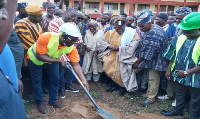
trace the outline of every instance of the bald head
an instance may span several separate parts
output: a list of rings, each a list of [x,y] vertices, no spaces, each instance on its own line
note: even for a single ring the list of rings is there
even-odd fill
[[[68,14],[63,15],[62,18],[65,23],[70,22],[72,22],[71,15],[67,13]]]

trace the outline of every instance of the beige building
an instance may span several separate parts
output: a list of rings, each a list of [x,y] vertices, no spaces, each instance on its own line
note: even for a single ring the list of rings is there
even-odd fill
[[[136,15],[140,12],[145,9],[149,9],[150,10],[154,13],[158,13],[157,14],[161,12],[170,13],[175,13],[176,9],[181,6],[187,6],[191,8],[193,10],[191,11],[196,11],[200,12],[200,7],[199,9],[200,4],[200,0],[83,0],[82,3],[82,11],[88,14],[91,14],[92,17],[95,18],[99,17],[101,13],[112,11],[113,14],[119,14],[124,12],[125,13],[131,15]],[[60,0],[18,0],[18,2],[27,2],[30,4],[36,4],[42,7],[42,3],[48,1],[53,2],[57,5]],[[79,4],[80,3],[76,0],[65,0],[64,2],[63,9],[65,9],[68,7],[78,8]]]

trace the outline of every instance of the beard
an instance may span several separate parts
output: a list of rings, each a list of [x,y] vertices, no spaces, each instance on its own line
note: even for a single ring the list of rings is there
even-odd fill
[[[24,18],[28,17],[28,13],[26,12],[22,12],[20,15]]]

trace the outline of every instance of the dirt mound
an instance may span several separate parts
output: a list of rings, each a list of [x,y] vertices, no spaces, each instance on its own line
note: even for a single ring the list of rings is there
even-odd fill
[[[43,115],[39,114],[44,118],[42,119],[105,119],[101,117],[97,114],[97,111],[95,107],[94,107],[92,103],[87,103],[84,101],[74,102],[70,101],[72,102],[67,102],[65,103],[65,107],[61,109],[55,109],[49,106],[48,107],[48,114]],[[111,113],[117,117],[117,119],[169,119],[169,118],[157,115],[158,114],[145,113],[127,114],[124,116],[121,115],[120,110],[116,108],[112,108],[107,104],[100,102],[98,102],[98,105],[102,108]],[[34,109],[32,110],[31,111],[32,115],[37,115],[40,113],[36,110],[38,109]]]
[[[132,96],[128,97],[130,96],[128,95],[124,97],[120,97],[117,91],[112,93],[108,93],[105,91],[108,87],[102,87],[101,85],[91,84],[90,87],[90,93],[97,102],[100,107],[111,113],[117,117],[117,119],[170,119],[168,118],[163,116],[158,113],[152,112],[151,114],[151,110],[156,107],[156,108],[159,107],[159,104],[156,104],[149,108],[145,108],[139,107],[138,102],[142,102],[140,98],[135,98]],[[67,92],[66,98],[62,99],[58,98],[61,103],[65,105],[62,109],[55,109],[49,106],[47,106],[48,112],[48,114],[44,114],[39,113],[37,107],[35,106],[30,112],[33,117],[38,115],[42,117],[42,119],[103,119],[102,117],[98,116],[97,111],[95,107],[86,95],[83,90],[79,90],[81,91],[78,93],[73,93]],[[48,102],[48,97],[46,94],[45,98],[45,102]],[[73,85],[74,87],[79,88],[79,86],[77,85]]]

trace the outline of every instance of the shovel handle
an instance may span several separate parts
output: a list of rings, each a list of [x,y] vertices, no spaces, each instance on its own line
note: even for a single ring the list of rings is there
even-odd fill
[[[66,63],[66,67],[71,70],[71,71],[75,77],[78,81],[82,88],[83,88],[87,95],[90,99],[97,109],[98,111],[100,108],[95,101],[88,91],[83,84],[75,72],[72,66],[67,64]]]

